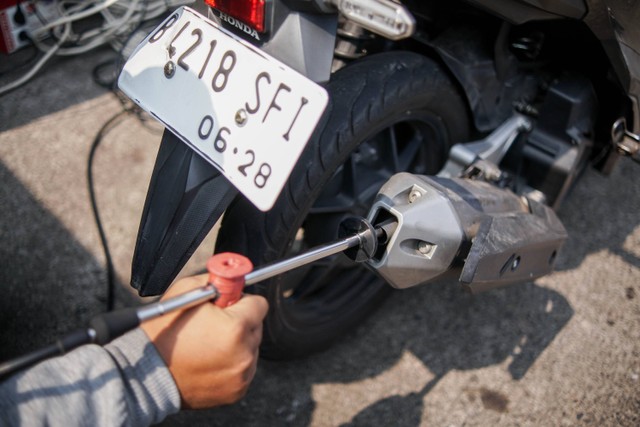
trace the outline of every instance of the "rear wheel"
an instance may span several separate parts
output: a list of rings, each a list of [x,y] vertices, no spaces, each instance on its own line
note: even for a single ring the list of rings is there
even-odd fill
[[[296,253],[336,238],[339,223],[347,216],[366,215],[380,186],[395,173],[405,171],[421,174],[433,174],[442,167],[451,143],[465,140],[469,128],[466,107],[456,88],[438,65],[430,59],[409,52],[391,52],[364,58],[337,72],[327,86],[331,100],[326,112],[272,210],[266,213],[260,212],[243,198],[238,198],[226,211],[218,237],[216,251],[232,251],[245,254],[258,266]],[[255,290],[269,300],[270,310],[265,322],[262,355],[271,358],[292,358],[325,348],[335,339],[357,324],[389,294],[390,288],[374,274],[339,254],[256,285]]]

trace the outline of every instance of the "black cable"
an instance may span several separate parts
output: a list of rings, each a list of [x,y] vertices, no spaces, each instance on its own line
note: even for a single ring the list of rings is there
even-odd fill
[[[41,361],[57,355],[61,355],[82,345],[92,342],[92,334],[87,330],[78,330],[59,339],[55,342],[47,346],[11,360],[0,363],[0,380],[5,378],[19,371],[27,368]]]
[[[77,330],[58,339],[52,344],[24,355],[5,362],[0,363],[0,380],[5,378],[51,357],[63,355],[74,349],[86,344],[94,343],[100,345],[104,345],[127,332],[139,326],[140,320],[137,307],[130,307],[112,312],[98,315],[91,320],[89,328]]]
[[[103,137],[116,125],[118,120],[126,113],[133,113],[145,127],[147,120],[143,117],[144,112],[141,108],[129,101],[117,88],[117,78],[124,64],[124,51],[136,33],[149,23],[145,20],[148,4],[148,0],[143,0],[143,8],[139,20],[125,38],[116,54],[116,57],[100,63],[95,66],[92,72],[94,82],[100,86],[111,90],[121,103],[123,110],[108,120],[99,131],[92,144],[88,160],[87,175],[91,205],[104,253],[107,272],[107,288],[106,303],[107,311],[112,311],[114,307],[115,293],[115,272],[105,232],[100,217],[96,200],[92,170],[95,153]],[[109,66],[113,67],[110,78],[105,78],[104,72]]]
[[[106,306],[106,311],[112,311],[114,306],[115,294],[115,271],[105,232],[101,220],[98,209],[94,187],[93,172],[93,160],[97,149],[105,135],[118,124],[118,120],[130,112],[128,109],[123,109],[108,120],[97,133],[92,143],[88,159],[87,176],[88,187],[92,210],[103,248],[107,273]]]

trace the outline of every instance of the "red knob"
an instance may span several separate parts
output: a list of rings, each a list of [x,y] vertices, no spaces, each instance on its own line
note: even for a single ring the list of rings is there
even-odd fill
[[[252,271],[253,266],[250,260],[242,255],[234,253],[221,253],[210,257],[207,263],[207,269],[209,273],[209,283],[213,285],[217,290],[218,296],[214,304],[222,308],[228,307],[236,302],[241,298],[243,289],[245,284],[245,275]]]

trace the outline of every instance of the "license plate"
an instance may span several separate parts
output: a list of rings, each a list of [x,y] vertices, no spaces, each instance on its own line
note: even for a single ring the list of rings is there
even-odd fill
[[[145,39],[127,61],[119,78],[119,87],[137,104],[156,118],[198,153],[215,166],[258,208],[265,211],[272,207],[318,122],[328,102],[328,96],[324,88],[248,43],[223,29],[189,8],[183,7],[171,15]]]

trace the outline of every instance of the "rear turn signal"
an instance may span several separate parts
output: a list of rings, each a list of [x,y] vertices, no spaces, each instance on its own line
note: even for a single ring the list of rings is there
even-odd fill
[[[265,0],[205,0],[205,3],[221,12],[250,26],[259,32],[264,32],[265,27],[264,20]]]

